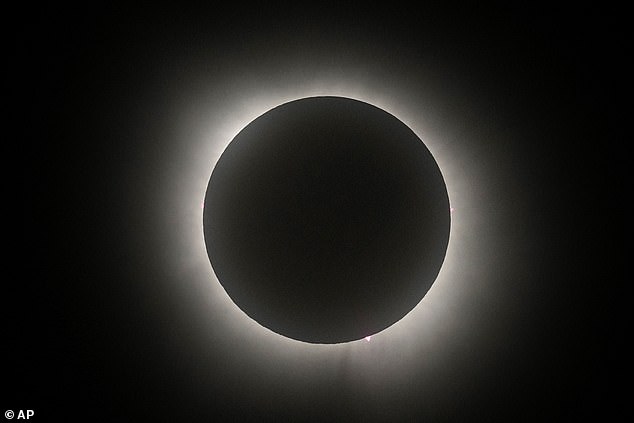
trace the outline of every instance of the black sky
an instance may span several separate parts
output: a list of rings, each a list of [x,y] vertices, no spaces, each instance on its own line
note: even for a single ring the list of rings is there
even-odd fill
[[[165,7],[139,8],[104,6],[81,9],[61,6],[36,8],[15,16],[11,43],[10,116],[21,164],[6,160],[10,184],[19,188],[5,206],[18,211],[18,218],[8,223],[12,236],[5,299],[3,409],[33,409],[40,420],[115,421],[283,420],[288,419],[372,420],[497,421],[574,417],[622,407],[620,354],[627,334],[622,328],[629,311],[621,305],[626,293],[623,262],[628,206],[624,139],[619,130],[626,118],[622,100],[630,84],[624,81],[625,31],[615,10],[588,7],[450,8],[413,7],[405,9],[297,4],[293,8]],[[479,301],[492,301],[504,311],[491,310],[476,342],[456,345],[438,366],[435,389],[422,370],[426,357],[410,361],[411,371],[397,390],[389,392],[383,385],[358,387],[342,362],[342,373],[307,380],[319,368],[295,374],[282,368],[268,369],[272,359],[249,356],[238,334],[226,337],[227,322],[205,322],[205,287],[166,273],[165,259],[184,254],[162,228],[178,221],[170,216],[173,199],[160,195],[185,163],[173,116],[208,95],[219,105],[263,87],[270,92],[324,75],[347,75],[405,95],[403,104],[424,103],[427,136],[459,143],[464,156],[455,159],[478,168],[482,175],[478,208],[498,224],[481,243],[505,261],[503,268],[489,270],[495,292],[479,292]],[[231,118],[215,107],[213,119]]]

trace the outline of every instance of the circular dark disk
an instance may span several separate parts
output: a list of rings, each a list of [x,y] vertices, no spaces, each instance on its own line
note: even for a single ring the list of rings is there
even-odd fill
[[[448,193],[438,165],[421,140],[396,117],[370,104],[342,97],[310,97],[283,104],[263,114],[242,130],[227,147],[215,166],[206,191],[203,221],[207,252],[217,278],[236,305],[260,324],[286,337],[313,343],[339,343],[360,339],[391,326],[415,307],[431,287],[443,263],[449,239],[450,221]]]

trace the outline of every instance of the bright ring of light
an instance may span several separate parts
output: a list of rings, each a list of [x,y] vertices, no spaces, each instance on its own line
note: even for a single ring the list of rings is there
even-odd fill
[[[165,173],[168,178],[163,193],[169,206],[160,225],[167,230],[166,236],[173,241],[174,249],[166,252],[165,271],[178,283],[197,287],[207,293],[208,314],[197,317],[208,324],[201,331],[202,338],[213,333],[229,345],[239,345],[246,363],[257,365],[265,378],[277,366],[288,366],[307,377],[322,378],[343,360],[362,377],[364,383],[397,383],[415,361],[420,366],[421,357],[426,357],[422,369],[427,377],[432,377],[444,357],[456,344],[478,336],[478,311],[465,307],[465,299],[475,291],[486,288],[473,281],[487,281],[489,271],[487,250],[478,236],[491,231],[485,216],[478,212],[479,198],[486,194],[479,182],[483,173],[465,159],[459,143],[451,143],[444,139],[426,136],[426,127],[434,123],[425,120],[424,108],[429,106],[408,98],[406,87],[385,92],[374,89],[378,84],[357,85],[348,81],[330,81],[314,83],[300,83],[271,93],[245,83],[231,98],[214,98],[212,86],[205,95],[190,93],[189,103],[176,118],[177,135],[181,154]],[[213,167],[227,145],[237,133],[254,119],[272,108],[298,98],[325,95],[347,97],[375,105],[400,119],[422,139],[436,160],[445,179],[452,210],[452,227],[445,262],[433,286],[417,307],[395,324],[367,340],[332,345],[310,344],[288,339],[261,326],[246,315],[231,301],[214,275],[206,253],[202,230],[202,204]],[[219,81],[217,86],[231,85],[231,81]],[[266,358],[267,366],[261,367],[262,356]]]

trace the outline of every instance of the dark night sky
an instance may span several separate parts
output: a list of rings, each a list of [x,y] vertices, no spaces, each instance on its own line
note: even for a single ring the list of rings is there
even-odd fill
[[[15,106],[9,115],[19,129],[13,135],[24,164],[6,163],[18,192],[7,204],[19,211],[10,261],[14,269],[4,283],[3,387],[2,410],[34,409],[37,417],[85,421],[188,421],[251,418],[255,420],[356,420],[507,421],[579,416],[622,407],[619,382],[625,376],[619,362],[626,332],[621,329],[628,312],[620,303],[626,295],[623,266],[627,206],[624,139],[618,129],[626,118],[621,99],[628,84],[623,81],[626,44],[618,10],[550,8],[412,8],[403,10],[298,4],[290,9],[153,7],[151,11],[105,6],[82,10],[66,7],[30,10],[15,16],[9,93]],[[189,264],[201,245],[201,221],[180,211],[182,200],[199,204],[204,198],[188,183],[191,174],[211,174],[210,147],[196,149],[204,132],[245,120],[242,110],[262,112],[305,91],[304,86],[383,98],[414,125],[420,137],[441,146],[449,190],[465,196],[452,199],[460,231],[453,283],[423,307],[446,310],[431,341],[417,341],[419,333],[402,331],[368,345],[370,353],[355,347],[335,352],[290,344],[234,321],[239,313],[216,298],[220,291]],[[435,300],[459,297],[449,305]],[[372,367],[371,376],[358,372]]]

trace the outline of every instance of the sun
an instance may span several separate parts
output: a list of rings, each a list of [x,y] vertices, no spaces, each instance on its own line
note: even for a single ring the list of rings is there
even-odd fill
[[[168,205],[158,223],[171,247],[164,251],[164,271],[184,290],[196,287],[197,292],[204,292],[205,309],[197,316],[201,323],[199,330],[203,339],[211,333],[221,337],[230,345],[239,344],[248,363],[266,357],[267,365],[274,367],[292,363],[297,372],[311,371],[318,365],[334,366],[345,357],[349,357],[357,369],[368,377],[388,383],[393,382],[424,355],[432,374],[434,364],[461,339],[470,339],[485,328],[478,325],[477,311],[465,306],[470,295],[486,289],[489,279],[491,257],[483,240],[492,238],[489,217],[479,211],[482,205],[479,200],[487,195],[487,187],[480,182],[486,177],[486,172],[470,159],[455,135],[436,133],[434,123],[425,117],[430,104],[411,96],[405,84],[384,89],[369,78],[344,78],[339,75],[323,75],[310,81],[288,80],[271,88],[263,87],[228,76],[202,89],[181,94],[189,102],[174,118],[174,142],[178,150],[164,175],[165,182],[159,195]],[[229,142],[255,118],[280,105],[296,99],[320,96],[333,96],[350,98],[373,105],[393,115],[410,128],[425,144],[437,162],[446,184],[451,210],[451,231],[444,263],[432,287],[418,305],[403,318],[385,330],[356,341],[338,344],[312,344],[284,337],[258,324],[238,308],[229,297],[215,276],[206,253],[202,223],[204,198],[208,182],[215,165]],[[235,88],[230,97],[214,97],[215,87],[231,86]]]

